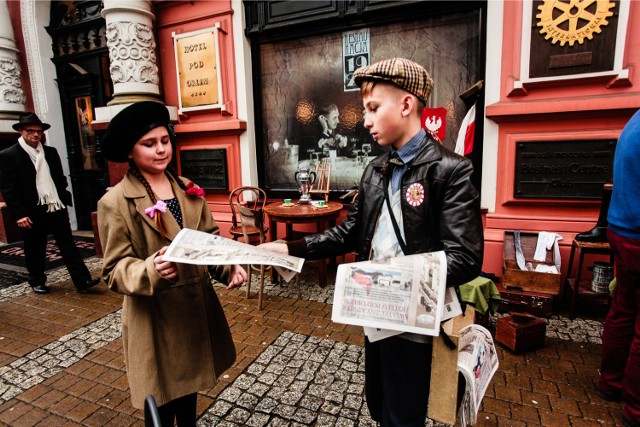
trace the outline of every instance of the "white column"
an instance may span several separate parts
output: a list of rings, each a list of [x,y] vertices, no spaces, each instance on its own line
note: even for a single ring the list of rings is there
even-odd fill
[[[233,33],[235,52],[234,56],[236,73],[238,118],[246,122],[247,130],[239,135],[241,159],[241,171],[242,185],[258,186],[258,165],[256,153],[259,148],[256,148],[254,106],[252,80],[251,46],[249,40],[242,31],[235,30],[244,27],[245,19],[245,11],[243,2],[232,1],[233,17]]]
[[[504,24],[503,20],[504,0],[492,0],[487,3],[487,28],[495,29],[487,32],[486,50],[487,54],[485,74],[485,106],[500,102],[502,49],[491,49],[490,46],[502,46]],[[495,213],[497,193],[498,168],[501,167],[498,163],[499,133],[499,124],[488,118],[483,113],[484,122],[483,151],[481,206],[488,209],[489,213]]]
[[[122,104],[145,100],[160,100],[159,80],[156,56],[156,44],[153,27],[154,17],[149,0],[104,0],[104,6],[102,14],[106,21],[106,35],[109,52],[111,78],[114,84],[114,98],[108,105]]]
[[[19,113],[25,111],[25,103],[26,99],[21,84],[21,70],[17,60],[17,56],[18,52],[12,27],[8,9],[7,0],[0,0],[0,132],[14,132],[10,126],[15,123]]]

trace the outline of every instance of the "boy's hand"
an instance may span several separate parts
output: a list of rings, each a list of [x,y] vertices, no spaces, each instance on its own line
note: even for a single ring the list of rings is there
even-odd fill
[[[266,243],[264,243],[257,246],[258,248],[282,254],[287,255],[289,254],[288,249],[286,243],[270,242]]]

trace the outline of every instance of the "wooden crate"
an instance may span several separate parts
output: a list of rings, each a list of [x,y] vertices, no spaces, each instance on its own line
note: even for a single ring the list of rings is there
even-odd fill
[[[519,352],[536,348],[544,345],[546,330],[546,321],[526,313],[512,313],[511,315],[497,319],[495,340],[504,345],[514,352]]]
[[[561,281],[561,274],[546,273],[522,270],[518,267],[515,255],[514,234],[512,231],[505,231],[504,236],[504,258],[502,283],[505,288],[510,289],[519,289],[523,291],[538,292],[553,295],[558,295],[560,291]],[[540,264],[552,266],[555,265],[555,258],[553,249],[547,252],[545,262],[540,262],[533,260],[538,239],[538,233],[534,232],[521,232],[520,237],[522,250],[525,258],[525,262],[531,263],[534,269]]]

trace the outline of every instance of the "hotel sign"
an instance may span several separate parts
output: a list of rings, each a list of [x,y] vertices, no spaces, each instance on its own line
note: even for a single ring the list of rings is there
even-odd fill
[[[222,99],[217,27],[179,34],[173,33],[176,64],[176,71],[180,104],[179,112],[216,108],[221,107]]]

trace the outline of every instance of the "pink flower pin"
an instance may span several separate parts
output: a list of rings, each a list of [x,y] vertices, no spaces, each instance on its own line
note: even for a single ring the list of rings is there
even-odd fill
[[[156,212],[166,212],[167,208],[167,206],[165,202],[161,200],[160,200],[158,201],[157,201],[155,205],[154,205],[149,208],[145,209],[145,213],[152,218],[154,218]]]

